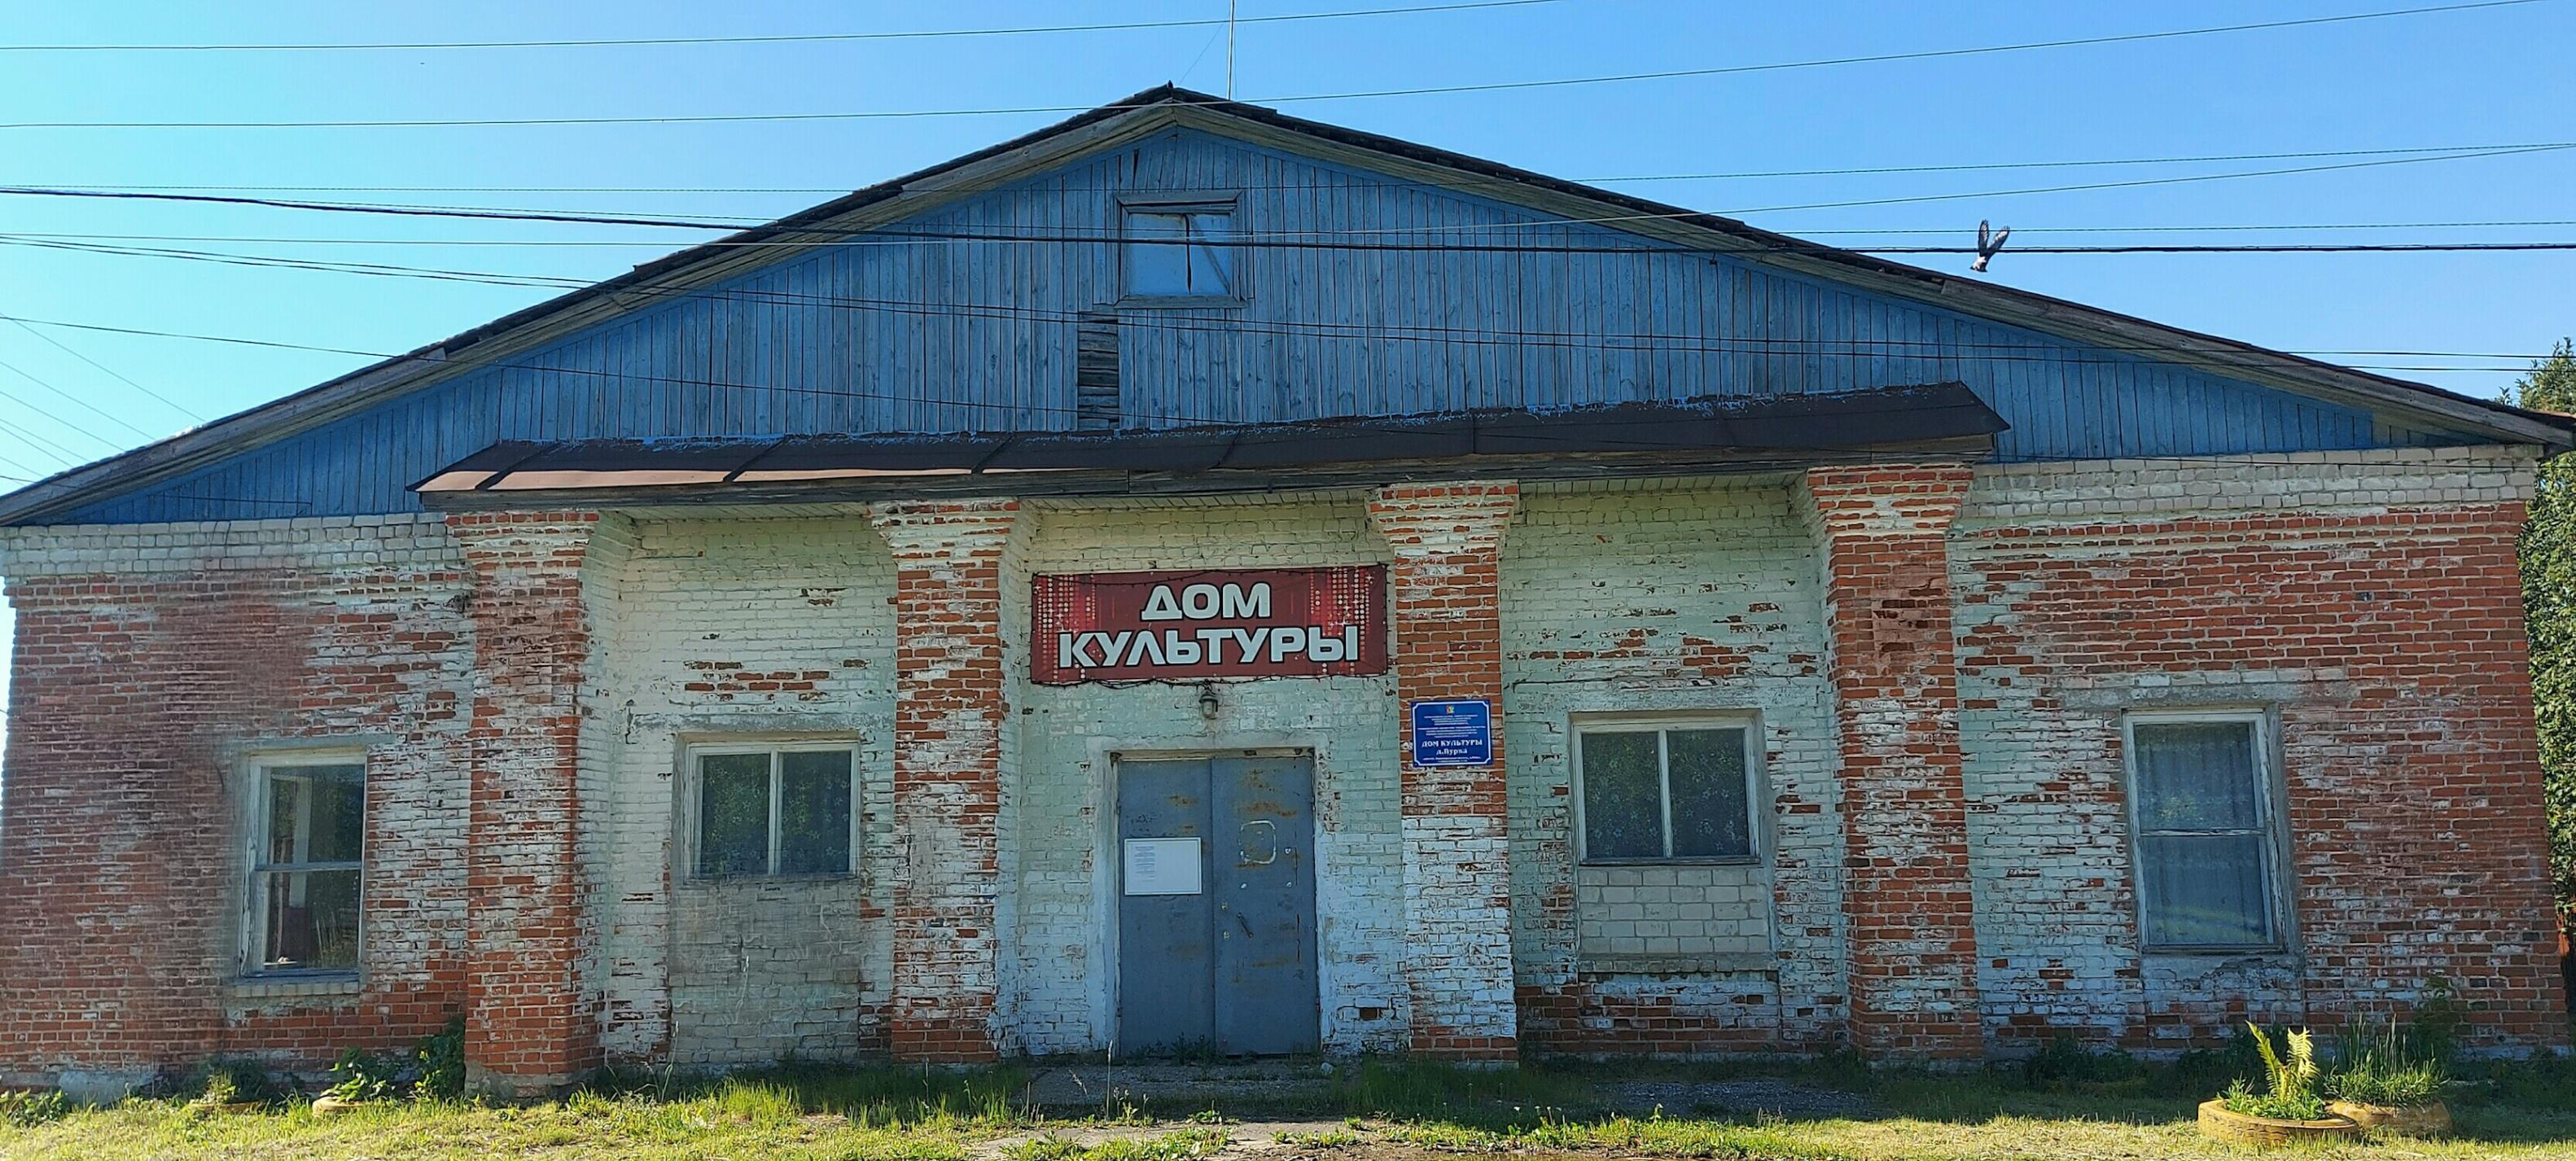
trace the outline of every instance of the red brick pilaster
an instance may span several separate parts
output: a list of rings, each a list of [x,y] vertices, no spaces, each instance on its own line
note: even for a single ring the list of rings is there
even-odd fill
[[[458,513],[447,518],[474,582],[469,609],[474,635],[473,707],[469,732],[467,1026],[465,1049],[470,1081],[477,1088],[508,1096],[543,1095],[577,1081],[599,1064],[599,996],[588,965],[591,932],[579,841],[583,805],[579,781],[580,686],[591,651],[590,621],[583,596],[583,573],[599,514],[582,512]]]
[[[1001,610],[1002,557],[1019,509],[1014,499],[879,504],[870,515],[895,557],[898,641],[892,794],[897,840],[906,852],[904,874],[895,885],[893,991],[888,1033],[890,1053],[900,1060],[931,1062],[987,1062],[998,1055],[994,1022],[998,988],[996,906],[1003,725],[1007,714]]]
[[[1511,950],[1506,785],[1503,761],[1499,578],[1502,537],[1518,503],[1517,483],[1483,482],[1388,486],[1379,490],[1369,505],[1370,520],[1392,549],[1390,576],[1395,675],[1403,740],[1402,809],[1412,1051],[1423,1055],[1507,1060],[1518,1053]],[[1495,742],[1489,765],[1418,768],[1413,761],[1410,706],[1419,700],[1481,698],[1491,705]]]
[[[1822,559],[1829,652],[1840,738],[1842,823],[1846,840],[1844,910],[1848,926],[1850,1021],[1855,1048],[1882,1058],[1974,1058],[1984,1054],[1958,711],[1959,706],[1946,535],[1967,494],[1972,473],[1958,465],[1819,468],[1806,473],[1803,490]]]

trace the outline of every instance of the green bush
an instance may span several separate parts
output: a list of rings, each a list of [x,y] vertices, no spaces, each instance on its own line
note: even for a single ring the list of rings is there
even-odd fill
[[[275,1079],[265,1065],[255,1060],[217,1056],[194,1067],[180,1080],[176,1094],[203,1104],[228,1104],[244,1102],[275,1103],[287,1095],[286,1087]]]
[[[2265,1075],[2264,1063],[2253,1038],[2245,1028],[2239,1028],[2228,1046],[2222,1049],[2197,1048],[2186,1051],[2168,1065],[2158,1071],[2156,1081],[2148,1086],[2151,1094],[2175,1098],[2203,1099],[2210,1093],[2224,1091],[2238,1081],[2257,1081]]]
[[[67,1116],[71,1110],[70,1103],[63,1093],[53,1090],[27,1091],[0,1091],[0,1124],[21,1127],[35,1127]]]
[[[2545,1055],[2519,1060],[2497,1060],[2482,1063],[2460,1079],[2478,1082],[2461,1086],[2462,1096],[2473,1103],[2491,1102],[2550,1111],[2576,1113],[2576,1057]]]
[[[402,1060],[353,1048],[344,1053],[331,1070],[341,1078],[326,1090],[325,1095],[345,1101],[358,1102],[390,1099],[398,1094],[405,1064]]]
[[[2036,1091],[2061,1093],[2076,1092],[2104,1094],[2138,1088],[2148,1081],[2148,1068],[2136,1058],[2118,1049],[2087,1050],[2069,1032],[2056,1034],[2039,1052],[2022,1064],[2023,1083]]]
[[[416,1099],[455,1100],[463,1096],[465,1077],[463,1045],[464,1027],[461,1019],[451,1021],[444,1030],[425,1039],[417,1047],[414,1054],[419,1073],[413,1092]]]

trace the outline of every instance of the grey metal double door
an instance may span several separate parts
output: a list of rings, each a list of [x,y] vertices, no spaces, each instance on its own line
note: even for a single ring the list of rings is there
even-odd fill
[[[1319,1046],[1311,755],[1290,754],[1119,761],[1117,798],[1120,873],[1118,1051],[1126,1057],[1210,1051],[1228,1055],[1276,1055],[1316,1051]],[[1196,857],[1196,891],[1187,891],[1190,869],[1178,863]]]

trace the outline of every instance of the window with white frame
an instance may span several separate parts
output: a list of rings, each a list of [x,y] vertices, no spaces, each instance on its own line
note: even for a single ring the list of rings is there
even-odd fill
[[[261,759],[252,764],[254,787],[246,967],[256,973],[356,971],[360,962],[367,785],[363,755],[340,754]]]
[[[2266,717],[2258,711],[2132,714],[2127,721],[2130,791],[2142,942],[2150,949],[2199,950],[2259,949],[2278,946],[2279,853],[2273,831],[2274,783],[2269,760]]]
[[[855,746],[846,742],[810,744],[707,745],[690,751],[694,797],[694,875],[702,879],[755,876],[846,874],[852,870],[856,838]]]
[[[1759,836],[1754,813],[1757,773],[1751,723],[1700,718],[1577,723],[1575,730],[1575,775],[1582,861],[1593,864],[1680,861],[1745,862],[1755,860]]]
[[[1132,299],[1240,299],[1238,277],[1241,249],[1230,244],[1239,240],[1236,204],[1228,201],[1184,204],[1130,204],[1123,207],[1123,296]]]

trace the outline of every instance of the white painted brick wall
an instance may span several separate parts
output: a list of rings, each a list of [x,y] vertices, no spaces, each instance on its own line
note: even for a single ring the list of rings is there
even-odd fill
[[[1574,881],[1579,958],[1587,964],[1641,957],[1770,958],[1774,949],[1772,877],[1766,867],[1725,865],[1649,865],[1645,866],[1578,866]]]
[[[1309,748],[1315,752],[1320,993],[1328,1048],[1339,1051],[1400,1049],[1407,1029],[1396,713],[1389,678],[1225,680],[1214,685],[1222,708],[1213,720],[1201,716],[1195,684],[1040,686],[1027,682],[1024,658],[1013,658],[1017,784],[1010,792],[1017,833],[1005,833],[1006,880],[1013,883],[1015,918],[1003,998],[1006,1050],[1044,1053],[1105,1051],[1114,1026],[1116,867],[1099,858],[1115,831],[1110,754],[1123,749]],[[1143,502],[1107,507],[1037,502],[1006,586],[1005,634],[1017,651],[1025,648],[1029,578],[1032,574],[1198,568],[1298,567],[1383,562],[1385,553],[1355,497],[1293,500]]]
[[[1672,997],[1683,1006],[1740,1014],[1739,996],[1765,993],[1767,1005],[1755,1014],[1795,1038],[1822,1038],[1841,1017],[1843,993],[1836,734],[1827,684],[1814,546],[1783,481],[1740,481],[1525,488],[1521,522],[1507,535],[1502,580],[1507,749],[1510,772],[1517,971],[1522,984],[1556,988],[1581,979],[1608,994]],[[1574,868],[1570,723],[1576,714],[1756,712],[1766,753],[1768,857],[1761,868],[1701,868],[1673,878],[1667,901],[1638,907],[1636,919],[1611,920],[1608,874]],[[1623,974],[1620,960],[1686,937],[1729,970],[1643,976]],[[1611,922],[1657,924],[1670,935],[1612,934]],[[1745,950],[1771,962],[1742,971]],[[1589,946],[1582,932],[1597,919]]]
[[[594,697],[590,736],[601,739],[608,787],[590,815],[604,889],[597,901],[606,967],[607,1049],[612,1059],[653,1057],[667,1033],[670,1060],[686,1065],[852,1055],[874,1031],[864,1025],[888,995],[892,951],[885,911],[896,866],[890,818],[892,667],[891,559],[879,534],[855,514],[846,518],[643,523],[618,581],[619,601],[598,642],[606,673]],[[862,818],[859,879],[692,881],[677,861],[682,749],[687,742],[782,735],[856,737]]]
[[[2535,483],[2537,462],[2532,449],[2514,446],[2462,447],[2264,454],[2239,458],[2141,459],[1989,465],[1977,468],[1975,483],[1954,527],[1961,531],[1999,525],[2043,525],[2127,516],[2161,518],[2304,509],[2371,510],[2413,505],[2497,503],[2527,499]]]

